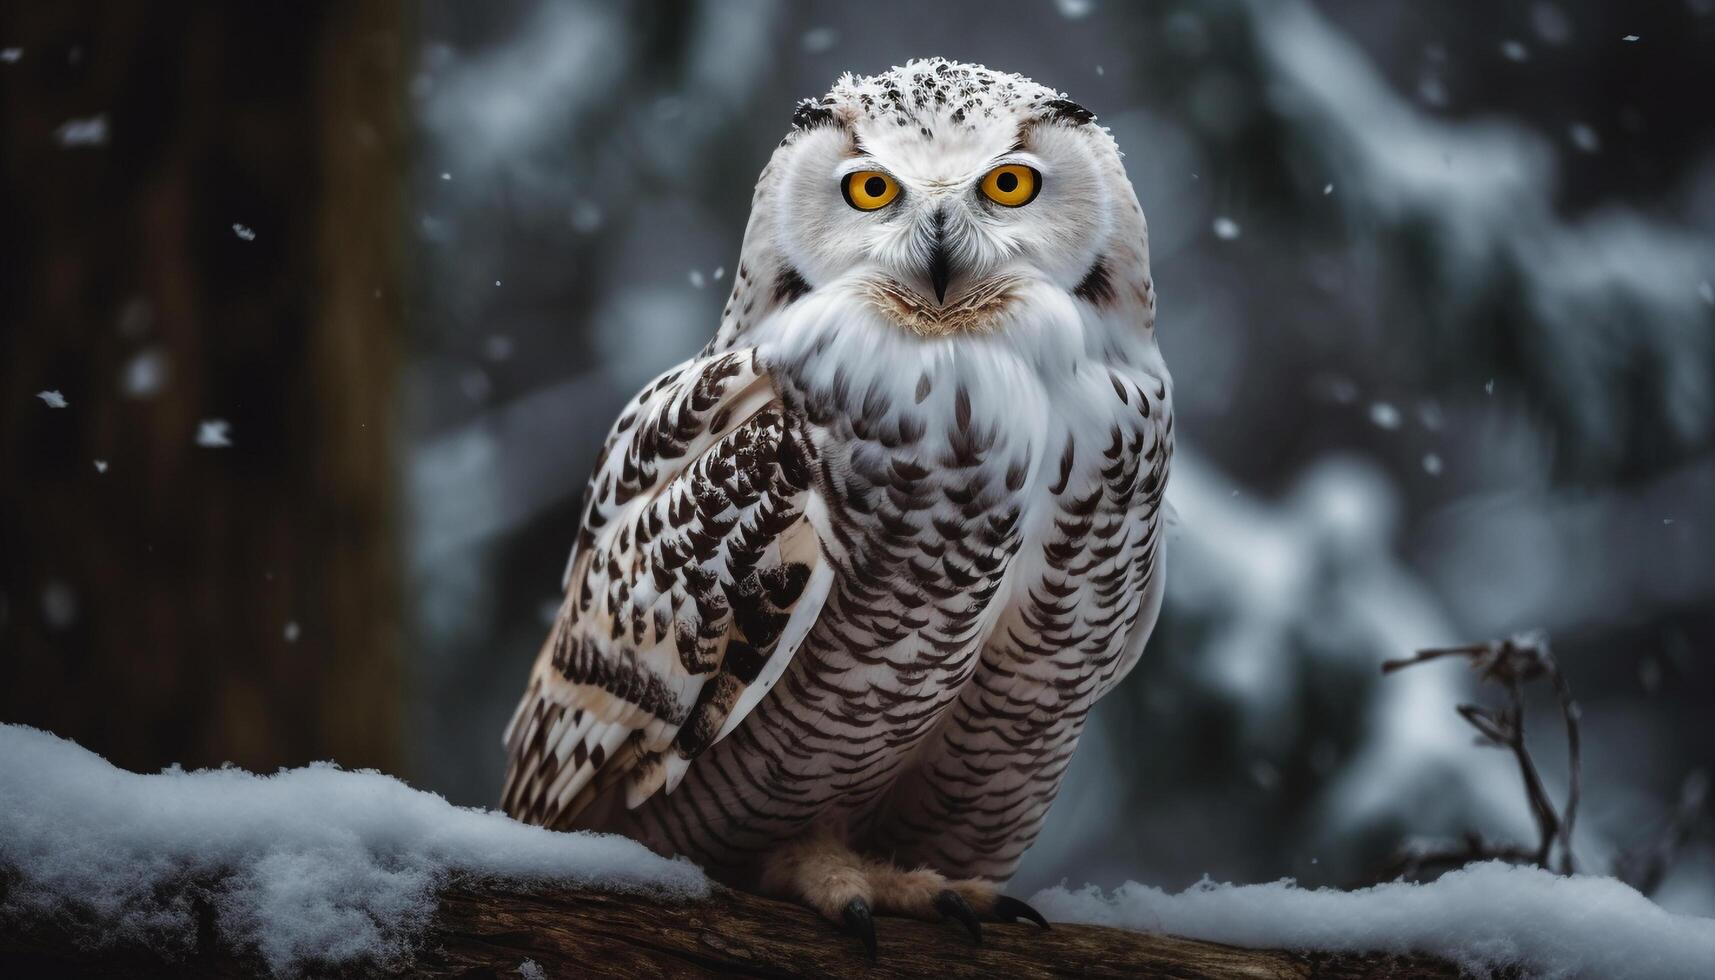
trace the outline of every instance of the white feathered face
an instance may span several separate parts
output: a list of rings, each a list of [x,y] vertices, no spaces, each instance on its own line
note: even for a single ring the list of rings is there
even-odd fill
[[[908,89],[895,100],[877,79],[847,80],[826,99],[800,106],[797,131],[774,162],[780,168],[773,205],[776,247],[813,289],[846,279],[860,285],[883,305],[898,304],[930,323],[980,306],[1022,281],[1046,282],[1071,294],[1090,277],[1115,233],[1116,218],[1137,211],[1110,136],[1090,123],[1090,113],[1050,92],[1005,103],[964,101],[926,99]],[[912,111],[889,109],[889,104],[920,105]],[[1142,240],[1141,214],[1136,214],[1137,238]]]

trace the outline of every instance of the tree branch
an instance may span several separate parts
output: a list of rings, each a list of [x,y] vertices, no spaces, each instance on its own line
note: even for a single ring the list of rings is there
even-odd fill
[[[955,926],[892,918],[878,921],[879,960],[871,965],[858,942],[800,907],[722,889],[703,901],[672,901],[644,896],[581,891],[521,891],[491,884],[462,883],[448,887],[415,959],[384,969],[309,969],[310,975],[383,975],[425,977],[517,976],[526,959],[535,963],[544,977],[598,976],[683,977],[739,975],[773,977],[1242,977],[1266,980],[1340,980],[1363,977],[1455,978],[1460,972],[1449,963],[1423,956],[1341,955],[1242,949],[1206,942],[1092,926],[985,925],[984,943],[975,946]],[[253,976],[265,971],[252,954],[235,953],[206,938],[196,952],[173,960],[136,943],[87,948],[56,929],[0,932],[0,973],[12,976],[64,975],[224,977]]]

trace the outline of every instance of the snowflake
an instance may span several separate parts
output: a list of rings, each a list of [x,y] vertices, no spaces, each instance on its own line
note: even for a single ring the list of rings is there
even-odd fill
[[[98,115],[85,119],[72,119],[61,125],[55,132],[58,142],[65,147],[103,146],[108,142],[108,123],[105,115]]]
[[[1232,240],[1238,238],[1242,232],[1238,223],[1229,218],[1223,216],[1215,218],[1212,224],[1212,230],[1217,237],[1223,240]]]
[[[36,397],[40,398],[49,408],[64,408],[69,404],[63,395],[59,390],[45,390],[37,393]]]
[[[208,448],[225,448],[231,446],[229,422],[223,419],[208,419],[200,421],[196,437],[196,443],[199,447]]]
[[[236,236],[242,240],[247,242],[255,240],[256,234],[254,230],[240,223],[233,223],[231,227]]]
[[[151,398],[160,392],[166,385],[169,375],[169,364],[163,351],[157,347],[150,347],[141,351],[128,361],[121,373],[121,390],[127,397],[141,399]]]
[[[43,618],[51,630],[63,630],[73,625],[77,620],[79,608],[78,595],[66,582],[51,579],[42,590],[41,599]]]
[[[1569,129],[1569,136],[1574,145],[1583,153],[1597,153],[1600,148],[1600,139],[1593,127],[1583,122],[1574,122]]]

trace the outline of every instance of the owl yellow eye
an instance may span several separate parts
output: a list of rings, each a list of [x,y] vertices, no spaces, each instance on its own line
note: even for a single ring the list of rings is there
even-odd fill
[[[894,200],[899,192],[899,186],[893,178],[879,171],[863,170],[848,175],[841,185],[846,200],[853,208],[864,211],[873,211],[885,206]]]
[[[1040,190],[1041,182],[1040,174],[1030,167],[1009,163],[993,169],[982,179],[981,188],[984,195],[994,202],[1007,207],[1020,207],[1031,202]]]

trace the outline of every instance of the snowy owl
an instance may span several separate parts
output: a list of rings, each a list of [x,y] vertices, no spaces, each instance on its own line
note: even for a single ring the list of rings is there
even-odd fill
[[[1032,80],[974,65],[930,58],[874,76],[843,75],[825,97],[803,101],[757,184],[733,289],[714,338],[699,354],[654,379],[621,414],[596,463],[563,584],[565,597],[504,738],[510,758],[502,805],[518,819],[551,827],[615,831],[701,863],[717,879],[807,905],[875,947],[874,914],[957,919],[980,938],[980,920],[1042,919],[1002,889],[1040,830],[1093,705],[1132,669],[1157,619],[1163,592],[1163,497],[1173,445],[1170,378],[1157,348],[1145,219],[1111,136],[1086,109]]]

